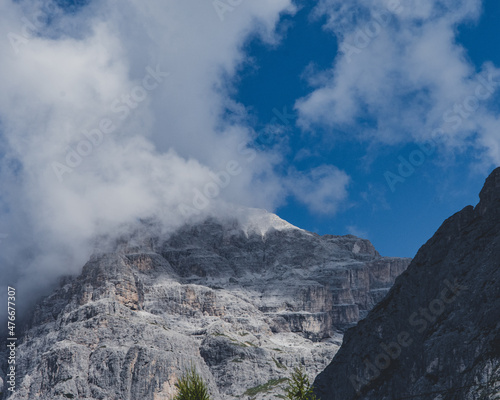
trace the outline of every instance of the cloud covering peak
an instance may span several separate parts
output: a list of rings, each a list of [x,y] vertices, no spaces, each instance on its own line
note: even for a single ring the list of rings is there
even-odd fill
[[[2,28],[0,77],[1,193],[0,225],[7,236],[2,243],[2,273],[24,293],[51,284],[59,274],[77,272],[90,254],[95,237],[113,232],[142,218],[155,218],[163,222],[166,229],[173,229],[187,220],[218,212],[227,203],[273,208],[282,200],[285,189],[272,170],[281,157],[273,152],[257,152],[248,147],[255,133],[245,124],[245,109],[230,98],[232,80],[245,59],[242,48],[247,39],[256,35],[269,42],[276,41],[275,28],[282,13],[294,13],[290,0],[263,0],[241,1],[222,11],[210,2],[193,1],[171,2],[156,0],[93,1],[80,8],[62,9],[53,1],[0,1],[0,24]]]

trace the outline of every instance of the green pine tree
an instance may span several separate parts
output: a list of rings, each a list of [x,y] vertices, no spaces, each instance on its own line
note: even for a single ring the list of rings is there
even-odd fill
[[[197,372],[195,367],[193,366],[184,373],[175,385],[178,389],[177,393],[173,400],[210,400],[210,397],[207,385],[203,381],[201,377]]]
[[[285,392],[285,398],[289,400],[318,400],[313,392],[313,387],[310,383],[308,378],[303,368],[296,367],[293,372],[291,377],[288,382],[288,386],[284,388]]]

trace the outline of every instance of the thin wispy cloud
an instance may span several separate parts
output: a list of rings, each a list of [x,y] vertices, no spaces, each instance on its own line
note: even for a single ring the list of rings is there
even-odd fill
[[[289,186],[289,190],[295,197],[299,201],[306,205],[313,213],[321,215],[334,215],[338,211],[339,205],[343,204],[348,196],[348,186],[350,182],[349,176],[343,171],[331,165],[322,165],[305,172],[300,172],[293,168],[289,171],[288,176],[286,181]]]

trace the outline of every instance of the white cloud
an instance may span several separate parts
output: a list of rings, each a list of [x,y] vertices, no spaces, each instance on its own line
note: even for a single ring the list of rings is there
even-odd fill
[[[290,169],[288,177],[288,183],[290,192],[301,202],[308,206],[311,211],[320,214],[332,215],[336,213],[340,205],[347,199],[348,195],[347,188],[351,179],[346,173],[331,165],[323,165],[306,172],[301,172],[294,169]]]
[[[327,16],[325,28],[337,36],[343,53],[337,55],[334,65],[330,70],[311,76],[311,82],[315,88],[308,96],[299,100],[296,105],[299,112],[299,124],[307,130],[319,125],[326,126],[335,131],[349,132],[360,139],[390,144],[401,142],[422,142],[438,136],[447,150],[462,150],[471,145],[482,150],[487,164],[500,162],[498,122],[494,117],[498,109],[494,101],[500,92],[500,70],[487,62],[479,72],[469,61],[465,50],[457,42],[457,24],[476,21],[481,11],[481,0],[444,0],[378,1],[358,0],[347,3],[337,0],[321,0],[315,11],[315,16]],[[494,91],[487,97],[483,82],[489,76],[496,81]],[[357,123],[360,119],[373,121],[375,128],[369,128]]]
[[[195,188],[201,188],[230,162],[237,162],[241,171],[203,213],[214,212],[227,202],[271,209],[281,202],[286,189],[272,169],[280,159],[279,154],[250,152],[244,145],[252,140],[253,132],[243,123],[244,109],[229,100],[230,82],[246,58],[242,48],[249,35],[259,35],[266,41],[275,42],[274,28],[282,12],[294,12],[290,0],[255,0],[243,2],[221,21],[211,3],[191,0],[179,2],[123,0],[119,1],[94,1],[76,15],[65,15],[53,7],[50,1],[0,2],[0,104],[1,166],[0,227],[9,237],[4,240],[1,257],[2,275],[8,274],[24,293],[51,284],[61,273],[76,273],[89,256],[92,241],[96,235],[116,232],[140,218],[155,217],[164,222],[166,229],[177,226],[185,220],[178,210],[179,204],[192,204]],[[88,151],[82,141],[87,140],[84,132],[98,128],[104,119],[116,127]],[[144,80],[149,68],[170,72],[155,88],[144,90]],[[66,158],[78,148],[86,154],[71,166]],[[55,161],[71,169],[63,174],[62,183],[54,171]],[[222,118],[228,107],[237,113],[231,120]],[[43,23],[47,10],[51,10],[51,26]],[[155,79],[149,78],[146,85],[152,88]]]

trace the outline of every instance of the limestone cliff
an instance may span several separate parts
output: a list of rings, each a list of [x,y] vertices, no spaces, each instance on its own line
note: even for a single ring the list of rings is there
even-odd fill
[[[328,364],[341,343],[343,330],[354,324],[385,295],[397,276],[407,268],[409,259],[382,258],[368,241],[352,236],[321,236],[296,228],[275,216],[261,211],[255,211],[245,224],[236,220],[208,220],[201,224],[187,226],[167,236],[158,235],[153,228],[143,227],[141,237],[120,238],[112,251],[96,253],[83,268],[80,276],[63,280],[61,287],[36,306],[31,323],[18,348],[18,388],[10,400],[31,399],[54,399],[159,400],[172,398],[175,380],[183,370],[193,364],[208,383],[215,399],[267,399],[280,392],[279,385],[295,366],[305,365],[309,374],[316,375]]]

